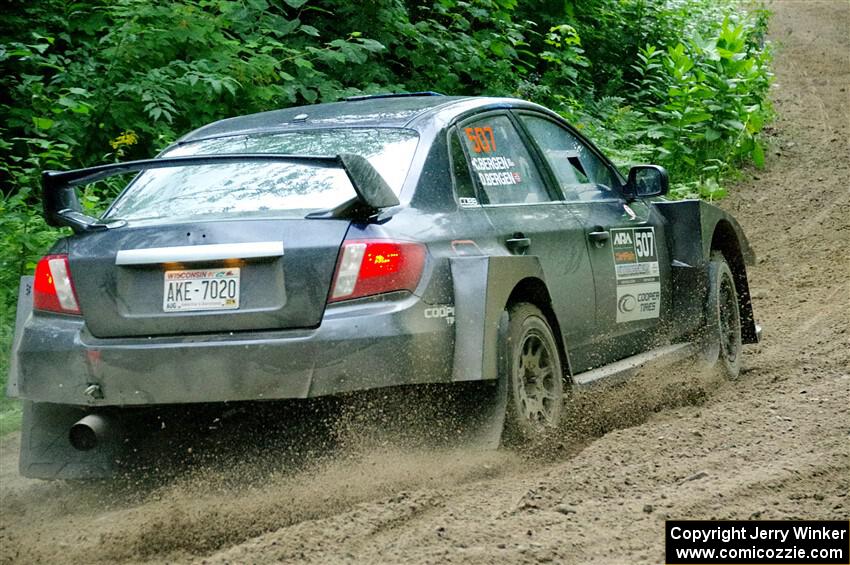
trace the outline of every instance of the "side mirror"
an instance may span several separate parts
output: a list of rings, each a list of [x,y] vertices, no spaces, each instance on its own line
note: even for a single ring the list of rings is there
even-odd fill
[[[669,187],[669,180],[667,171],[663,167],[655,165],[635,165],[629,171],[628,180],[625,188],[626,196],[630,198],[642,198],[665,195],[668,191]]]

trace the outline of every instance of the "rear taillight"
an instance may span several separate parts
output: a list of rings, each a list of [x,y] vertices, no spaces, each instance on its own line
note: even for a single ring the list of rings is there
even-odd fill
[[[36,266],[33,289],[33,308],[38,310],[69,314],[80,314],[80,311],[71,275],[67,255],[49,255],[42,258]]]
[[[376,240],[344,241],[337,267],[329,301],[333,302],[401,290],[414,291],[420,280],[425,260],[426,253],[424,245],[417,243]]]

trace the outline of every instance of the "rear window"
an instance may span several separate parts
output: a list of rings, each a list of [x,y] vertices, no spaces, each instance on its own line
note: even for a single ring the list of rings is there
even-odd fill
[[[335,207],[356,195],[344,170],[282,161],[278,163],[245,161],[241,162],[150,170],[142,172],[123,192],[104,216],[108,219],[142,220],[170,220],[203,217],[260,216],[287,217],[302,217],[310,211]],[[273,153],[326,156],[348,153],[364,156],[382,176],[393,191],[399,194],[409,169],[418,140],[417,134],[408,129],[335,129],[295,132],[258,136],[238,136],[197,141],[176,147],[162,155],[168,157],[206,154],[241,153]]]

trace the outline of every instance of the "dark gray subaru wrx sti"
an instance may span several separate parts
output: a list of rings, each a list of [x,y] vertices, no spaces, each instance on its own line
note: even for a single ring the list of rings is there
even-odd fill
[[[9,394],[25,400],[20,472],[29,477],[71,478],[109,475],[116,452],[126,445],[116,431],[127,414],[166,405],[308,398],[399,385],[480,381],[491,393],[478,407],[501,430],[530,439],[559,424],[564,388],[627,372],[651,359],[700,355],[732,377],[738,373],[741,345],[758,341],[745,268],[755,258],[738,223],[722,210],[700,201],[666,201],[667,174],[660,166],[635,166],[625,179],[597,149],[556,114],[538,105],[515,99],[453,97],[424,94],[375,96],[227,119],[190,132],[156,159],[44,174],[45,213],[49,224],[70,226],[76,233],[59,241],[21,285]],[[74,187],[129,170],[139,173],[99,220],[82,214]]]

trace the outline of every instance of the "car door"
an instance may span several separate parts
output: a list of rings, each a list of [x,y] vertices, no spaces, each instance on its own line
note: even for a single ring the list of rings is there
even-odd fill
[[[552,305],[571,356],[579,361],[594,329],[596,308],[593,276],[585,243],[584,226],[564,202],[563,196],[547,183],[539,168],[541,162],[533,155],[509,114],[503,111],[478,115],[460,124],[458,130],[474,181],[477,204],[483,208],[492,225],[504,253],[538,256],[552,300]]]
[[[614,168],[588,144],[563,124],[548,116],[533,112],[517,111],[518,119],[544,157],[567,200],[567,206],[580,220],[584,228],[588,252],[592,266],[596,299],[596,313],[593,351],[588,356],[589,368],[621,359],[652,347],[663,337],[663,322],[671,314],[671,299],[669,253],[666,245],[664,220],[649,203],[641,201],[627,202],[620,193],[621,178]]]

